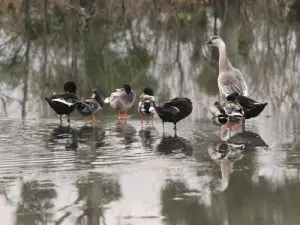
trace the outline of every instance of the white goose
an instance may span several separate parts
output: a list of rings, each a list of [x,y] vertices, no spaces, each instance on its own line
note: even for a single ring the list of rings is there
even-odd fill
[[[211,46],[217,47],[219,51],[219,66],[218,85],[221,98],[221,99],[225,99],[228,95],[233,93],[236,92],[240,95],[244,96],[248,96],[248,88],[246,83],[241,72],[236,68],[233,67],[230,62],[227,54],[226,47],[226,46],[223,40],[218,36],[211,36],[210,39],[204,44]]]

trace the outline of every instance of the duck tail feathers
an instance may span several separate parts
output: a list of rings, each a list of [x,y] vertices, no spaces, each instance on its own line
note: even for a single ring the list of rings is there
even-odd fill
[[[104,103],[110,103],[111,99],[112,98],[109,97],[105,98]]]
[[[45,100],[49,103],[51,101],[50,98],[46,97],[45,96]]]

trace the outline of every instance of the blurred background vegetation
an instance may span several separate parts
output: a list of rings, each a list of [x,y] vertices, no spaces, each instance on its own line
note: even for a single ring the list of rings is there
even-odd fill
[[[202,108],[216,98],[218,90],[216,85],[217,69],[217,50],[203,47],[206,40],[211,34],[220,34],[225,41],[233,64],[247,74],[247,81],[251,87],[250,90],[256,98],[270,101],[275,108],[285,108],[282,103],[290,104],[288,107],[298,107],[298,95],[294,94],[298,84],[295,76],[289,76],[291,71],[297,71],[297,62],[299,51],[299,40],[300,0],[245,0],[122,0],[118,1],[106,0],[0,0],[0,49],[1,53],[0,62],[0,95],[3,115],[15,117],[45,117],[53,114],[43,99],[54,91],[62,91],[63,83],[71,79],[77,82],[79,95],[88,97],[93,87],[98,87],[104,96],[128,81],[139,95],[144,86],[152,86],[161,100],[184,95],[189,97]],[[196,111],[195,118],[203,113],[200,109]],[[270,99],[263,96],[273,96]]]

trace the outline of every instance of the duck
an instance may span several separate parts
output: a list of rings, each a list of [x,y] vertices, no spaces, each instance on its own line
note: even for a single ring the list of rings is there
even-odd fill
[[[154,106],[155,100],[154,94],[153,90],[149,87],[146,87],[143,91],[143,92],[139,97],[140,100],[138,106],[138,111],[140,115],[141,124],[143,124],[143,115],[150,116],[151,116],[152,125],[153,127],[153,117],[156,113]]]
[[[217,47],[219,51],[219,72],[217,82],[218,80],[218,86],[221,100],[225,100],[226,97],[234,92],[236,92],[240,95],[244,96],[248,96],[248,87],[240,70],[232,66],[232,64],[231,64],[227,53],[226,46],[224,42],[221,37],[217,36],[211,36],[210,38],[205,44],[209,46]]]
[[[222,105],[220,102],[215,102],[213,106],[208,109],[209,114],[208,115],[210,120],[212,120],[214,124],[218,126],[219,127],[217,133],[220,134],[221,130],[220,131],[221,126],[227,124],[228,129],[231,131],[233,127],[232,125],[235,124],[240,123],[240,121],[243,121],[244,117],[244,112],[242,108],[237,102],[227,100],[229,101],[224,101]]]
[[[53,95],[45,98],[49,105],[60,117],[60,124],[62,124],[62,115],[67,115],[68,119],[67,120],[70,125],[70,115],[74,110],[76,107],[76,103],[79,99],[78,95],[76,93],[77,86],[76,86],[75,82],[71,81],[67,81],[64,85],[64,92],[62,93],[53,93]]]
[[[183,119],[190,115],[193,109],[193,105],[191,100],[189,98],[183,97],[176,97],[164,103],[160,106],[157,106],[154,102],[154,107],[157,114],[159,116],[162,121],[163,127],[163,131],[164,129],[164,123],[166,122],[170,122],[174,124],[174,127],[175,135],[177,135],[177,129],[176,124]]]
[[[229,118],[228,114],[227,113],[223,107],[220,102],[215,102],[213,106],[208,109],[209,115],[209,119],[213,121],[213,123],[219,127],[220,127],[228,122]]]
[[[236,102],[241,106],[244,112],[244,118],[247,119],[253,118],[258,116],[264,109],[267,106],[268,102],[261,103],[254,100],[248,97],[241,95],[236,92],[231,93],[233,94],[228,95],[226,99],[227,101]]]
[[[79,112],[85,117],[85,124],[86,126],[88,122],[87,117],[88,116],[92,115],[93,119],[92,121],[94,124],[99,122],[101,122],[96,119],[95,114],[100,110],[101,110],[104,104],[101,97],[100,92],[98,88],[94,88],[92,92],[93,93],[91,97],[89,98],[85,98],[81,100],[76,102],[76,107]]]
[[[136,100],[136,93],[132,90],[131,86],[127,83],[126,82],[123,86],[123,88],[116,89],[116,91],[112,93],[111,94],[111,95],[104,100],[104,103],[108,104],[109,103],[111,107],[117,110],[118,110],[118,120],[123,119],[126,121],[127,119],[127,110],[133,106]],[[124,115],[121,115],[121,111],[124,111]]]

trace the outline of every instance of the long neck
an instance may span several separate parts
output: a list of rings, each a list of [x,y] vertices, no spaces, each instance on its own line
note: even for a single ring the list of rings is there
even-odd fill
[[[229,60],[225,44],[224,42],[221,42],[218,47],[219,51],[219,72],[227,71],[233,68]]]

